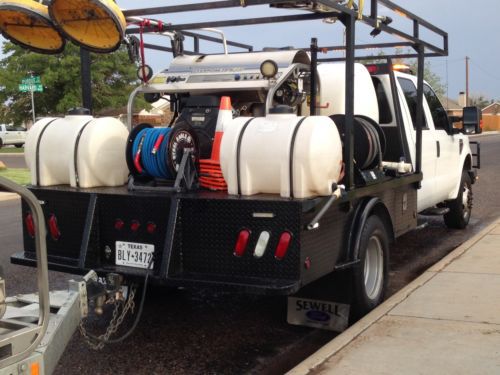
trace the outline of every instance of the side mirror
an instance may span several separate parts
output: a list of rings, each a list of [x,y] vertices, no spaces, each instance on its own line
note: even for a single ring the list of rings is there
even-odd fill
[[[482,110],[477,107],[463,107],[463,132],[466,134],[478,134],[482,133]]]

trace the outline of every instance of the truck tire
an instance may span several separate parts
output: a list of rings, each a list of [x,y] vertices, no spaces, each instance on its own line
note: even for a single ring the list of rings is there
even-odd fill
[[[3,146],[3,141],[0,137],[0,150]]]
[[[359,255],[360,265],[354,268],[353,273],[353,316],[358,319],[373,309],[383,301],[386,292],[388,279],[389,240],[386,227],[382,221],[378,216],[372,215],[366,221],[361,233]]]
[[[21,148],[25,145],[23,144],[15,144],[15,147],[17,148]]]
[[[472,196],[471,180],[469,174],[463,170],[461,180],[460,187],[457,198],[447,203],[447,205],[450,210],[448,213],[444,214],[444,221],[447,227],[457,229],[464,229],[468,225],[471,215],[473,194]]]

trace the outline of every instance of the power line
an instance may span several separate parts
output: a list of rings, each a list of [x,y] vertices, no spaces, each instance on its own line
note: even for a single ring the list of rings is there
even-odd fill
[[[470,61],[472,65],[476,67],[480,70],[485,74],[497,80],[500,80],[500,77],[498,77],[492,74],[487,70],[483,68],[478,64],[473,61],[472,62],[472,58]]]

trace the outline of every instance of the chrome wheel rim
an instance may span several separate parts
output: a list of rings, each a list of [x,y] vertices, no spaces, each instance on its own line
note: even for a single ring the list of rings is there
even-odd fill
[[[374,235],[370,237],[367,248],[364,265],[364,278],[365,290],[368,298],[371,300],[377,299],[382,289],[384,263],[382,246],[380,240],[377,236]]]
[[[463,188],[462,199],[462,207],[463,217],[466,221],[469,218],[472,206],[472,192],[468,185],[464,184]]]

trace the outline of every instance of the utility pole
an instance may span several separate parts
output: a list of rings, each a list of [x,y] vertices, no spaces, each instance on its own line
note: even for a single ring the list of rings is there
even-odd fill
[[[469,62],[470,58],[467,56],[465,57],[466,69],[466,93],[465,102],[466,106],[469,106]]]

